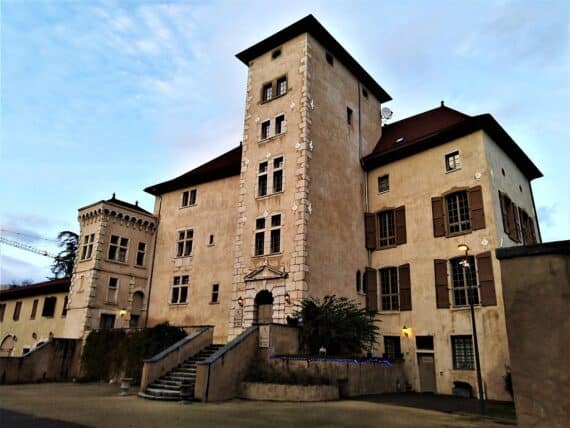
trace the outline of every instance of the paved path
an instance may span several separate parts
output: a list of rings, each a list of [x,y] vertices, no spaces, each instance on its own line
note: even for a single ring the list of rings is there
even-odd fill
[[[356,428],[399,427],[487,427],[498,426],[474,416],[451,414],[420,409],[407,408],[381,403],[352,400],[312,403],[290,403],[262,402],[235,400],[219,403],[181,405],[175,402],[157,402],[141,399],[133,395],[125,397],[118,396],[119,389],[117,385],[97,384],[71,384],[54,383],[27,385],[0,386],[0,408],[38,417],[70,422],[93,427],[117,428],[192,427],[270,428],[293,427],[352,427]]]

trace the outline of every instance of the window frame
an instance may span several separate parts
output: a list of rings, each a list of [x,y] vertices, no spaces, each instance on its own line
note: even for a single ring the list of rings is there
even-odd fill
[[[383,174],[385,175],[378,176],[377,181],[378,189],[378,193],[381,194],[385,193],[390,191],[390,187],[389,174]],[[386,187],[384,190],[382,187],[382,183],[384,178],[385,179]]]
[[[271,214],[270,232],[269,255],[273,255],[280,254],[282,251],[281,233],[282,225],[282,217],[281,213]],[[279,217],[279,223],[274,225],[274,219]],[[277,249],[275,249],[275,241],[277,244]]]
[[[41,316],[47,318],[52,318],[55,316],[55,312],[57,304],[57,296],[48,296],[44,298],[44,301]]]
[[[105,298],[105,304],[117,305],[118,303],[119,287],[120,279],[117,277],[110,276],[107,282],[107,286]]]
[[[401,345],[401,337],[394,335],[383,335],[383,345],[384,349],[383,358],[393,361],[398,360],[402,360],[403,358],[402,350]],[[393,352],[387,352],[388,349],[387,344],[393,341],[394,347]]]
[[[37,315],[37,310],[39,303],[39,299],[34,299],[32,303],[32,307],[30,315],[30,320],[35,320]]]
[[[271,120],[269,119],[261,122],[260,135],[260,141],[263,141],[268,139],[271,138]]]
[[[186,228],[184,229],[178,229],[176,239],[176,258],[181,258],[192,257],[193,250],[194,230],[193,228]]]
[[[396,233],[396,220],[395,209],[386,209],[376,213],[377,231],[377,245],[379,249],[391,248],[397,246]],[[387,235],[383,237],[383,227],[382,217],[386,216],[386,220],[384,225],[387,232],[391,231],[390,230],[390,215],[391,217],[392,235]]]
[[[218,304],[220,303],[219,296],[219,283],[216,283],[212,284],[211,296],[211,300],[210,303],[213,304]]]
[[[128,264],[129,248],[129,238],[126,238],[119,235],[111,235],[110,237],[108,249],[107,254],[107,260],[115,262],[124,264]],[[112,248],[114,251],[114,257],[111,257]],[[118,238],[116,243],[113,242],[113,238]],[[120,254],[124,254],[122,260],[121,259]],[[126,244],[122,245],[124,240],[126,240]],[[123,249],[124,253],[121,252]]]
[[[379,281],[380,307],[380,311],[385,312],[391,312],[400,311],[400,295],[399,278],[398,267],[394,266],[389,266],[378,269]],[[383,276],[385,272],[389,277],[387,287],[389,291],[385,293],[384,280]],[[389,307],[385,307],[384,303],[385,303],[384,299],[389,299]],[[394,299],[396,300],[396,304],[394,306]]]
[[[468,370],[470,371],[475,370],[475,360],[473,339],[472,335],[451,335],[450,338],[451,343],[452,359],[452,364],[453,370]],[[460,344],[464,348],[460,350],[462,354],[458,354],[458,349],[455,347]],[[467,339],[469,342],[469,346],[465,347]],[[467,354],[469,350],[470,347],[470,355]],[[463,359],[460,364],[460,358]]]
[[[5,315],[6,311],[7,304],[5,303],[0,303],[0,322],[3,322],[4,320]]]
[[[478,275],[475,256],[468,256],[468,262],[471,267],[464,269],[469,272],[467,279],[464,274],[464,271],[462,264],[465,258],[461,256],[449,259],[451,285],[450,289],[451,295],[451,307],[460,308],[469,307],[472,299],[474,306],[481,306],[481,299],[479,287]],[[474,289],[473,300],[470,292],[471,289],[470,282],[474,281]],[[462,296],[459,303],[456,302],[456,298],[459,294],[460,292]],[[456,285],[461,282],[461,286]]]
[[[445,220],[445,231],[447,237],[460,235],[469,233],[473,231],[471,212],[471,208],[469,198],[469,189],[459,189],[443,195],[443,199]],[[451,220],[448,198],[454,198],[453,203],[457,212],[458,221],[452,223]],[[465,210],[467,214],[467,219],[461,219],[461,201],[459,200],[460,194],[465,196]],[[459,231],[451,231],[452,226],[459,225]],[[466,228],[462,228],[464,224],[468,223]]]
[[[454,150],[454,151],[446,153],[444,156],[445,172],[449,173],[462,169],[461,154],[460,150]],[[453,167],[454,168],[450,167],[449,161],[453,159]]]
[[[276,136],[285,133],[285,125],[286,123],[285,114],[280,114],[276,116],[275,117],[275,124],[274,135]]]
[[[88,234],[84,235],[83,239],[83,243],[82,245],[80,261],[88,260],[91,259],[93,250],[95,233],[90,233],[92,234]]]
[[[273,94],[273,81],[268,81],[270,82],[267,82],[262,85],[261,100],[262,103],[266,103],[274,99]]]
[[[186,274],[181,275],[174,275],[172,281],[169,296],[169,305],[183,305],[188,304],[189,300],[189,295],[190,275]],[[182,300],[183,293],[182,292],[183,288],[186,290],[185,295],[185,300]],[[176,299],[174,298],[175,290],[177,290]]]
[[[263,216],[257,217],[255,220],[255,226],[253,238],[253,257],[268,257],[280,255],[283,253],[282,231],[283,227],[283,212],[276,212]],[[279,217],[279,224],[275,224],[273,220]],[[276,249],[276,245],[278,245],[278,249]]]
[[[12,319],[14,321],[19,321],[22,307],[22,301],[16,301],[15,304]]]
[[[181,201],[180,208],[186,208],[194,206],[197,204],[197,188],[190,188],[186,190],[184,190],[181,194]]]
[[[146,242],[138,242],[137,246],[137,250],[135,262],[135,266],[140,267],[145,267],[146,259]],[[139,263],[139,258],[141,258],[140,262]],[[141,248],[141,243],[143,247]]]

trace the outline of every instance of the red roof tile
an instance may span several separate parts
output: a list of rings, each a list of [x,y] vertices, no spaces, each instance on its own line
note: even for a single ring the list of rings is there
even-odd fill
[[[4,301],[12,299],[41,295],[46,295],[64,292],[68,292],[71,284],[71,278],[61,278],[37,283],[0,290],[0,301]]]

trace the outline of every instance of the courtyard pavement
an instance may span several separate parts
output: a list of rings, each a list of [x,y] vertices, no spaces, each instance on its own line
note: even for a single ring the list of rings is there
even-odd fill
[[[145,400],[133,395],[120,398],[118,385],[96,384],[47,383],[22,385],[0,386],[0,427],[72,428],[70,424],[56,423],[62,421],[83,426],[113,428],[146,427],[229,427],[234,428],[272,427],[427,427],[493,427],[506,426],[474,415],[463,415],[397,406],[373,401],[355,400],[344,400],[333,402],[307,403],[287,403],[234,400],[221,403],[193,403],[185,406],[174,402],[160,402]]]

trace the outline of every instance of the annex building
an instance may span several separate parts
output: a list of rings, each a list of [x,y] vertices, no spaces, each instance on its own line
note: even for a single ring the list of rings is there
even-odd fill
[[[409,385],[415,390],[450,394],[455,381],[467,382],[477,389],[469,301],[474,300],[485,393],[489,399],[510,399],[503,382],[509,362],[500,264],[493,253],[496,248],[541,242],[530,182],[542,174],[491,114],[471,116],[444,105],[393,123],[382,123],[381,106],[392,99],[386,90],[335,40],[311,14],[236,55],[248,70],[243,139],[234,149],[178,177],[145,188],[156,199],[152,213],[114,197],[79,209],[81,245],[71,286],[64,337],[81,337],[91,329],[151,326],[166,321],[179,326],[213,325],[215,343],[225,343],[255,323],[286,323],[301,299],[335,294],[352,298],[374,312],[382,333],[373,354],[403,360]],[[468,266],[464,266],[457,246],[468,245]],[[469,297],[468,288],[475,283],[476,293]]]

